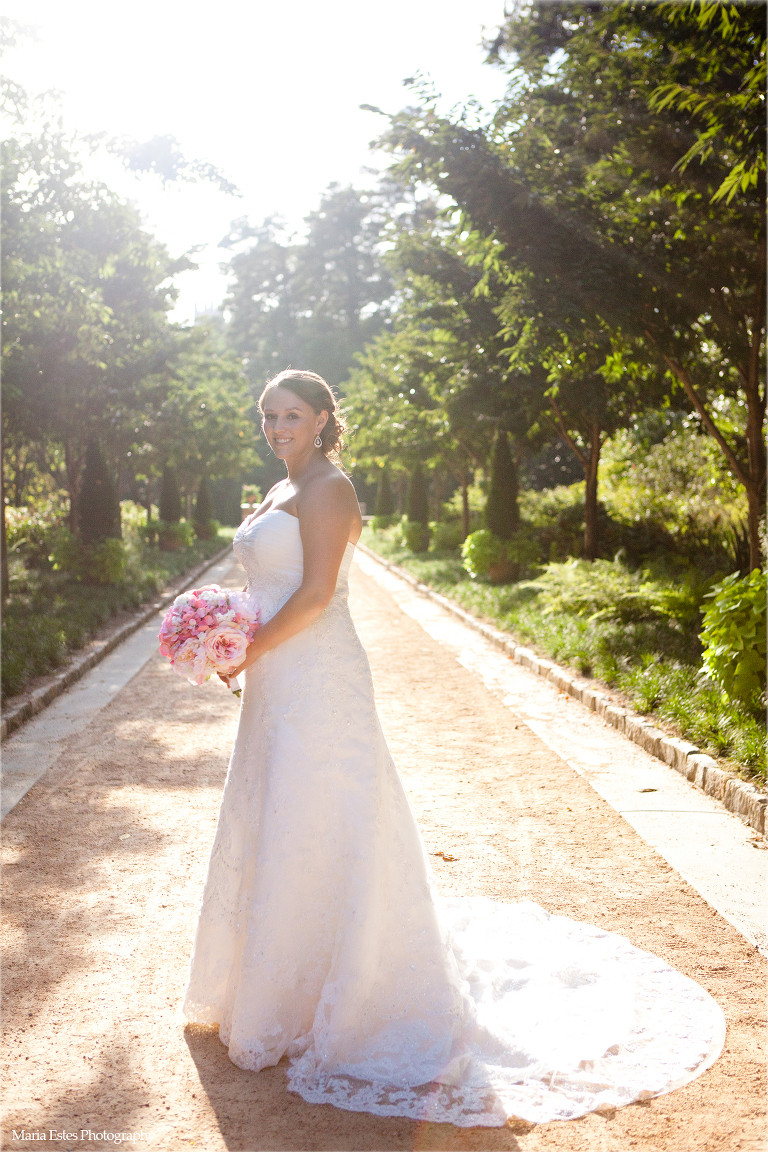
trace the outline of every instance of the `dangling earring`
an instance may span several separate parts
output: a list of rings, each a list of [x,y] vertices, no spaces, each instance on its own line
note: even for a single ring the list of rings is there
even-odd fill
[[[317,448],[321,448],[322,446],[322,440],[319,434],[315,438],[314,442],[314,446]]]

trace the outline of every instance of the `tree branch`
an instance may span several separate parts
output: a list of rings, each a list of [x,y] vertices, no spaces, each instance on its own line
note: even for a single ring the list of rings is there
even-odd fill
[[[554,398],[550,397],[550,403],[556,415],[559,429],[564,438],[586,470],[588,466],[588,459],[586,455],[578,446],[566,428],[562,414]]]
[[[705,427],[720,446],[734,475],[745,488],[749,488],[750,478],[730,446],[706,409],[685,368],[662,351],[663,358],[670,369],[682,383],[685,393],[699,415]],[[650,334],[646,332],[647,337],[654,342]]]

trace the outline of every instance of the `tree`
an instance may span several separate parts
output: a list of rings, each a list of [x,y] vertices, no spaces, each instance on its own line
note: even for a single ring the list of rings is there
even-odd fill
[[[121,538],[121,528],[119,503],[114,481],[100,447],[96,441],[90,441],[86,449],[79,504],[79,532],[82,543],[88,545],[101,543],[108,538]]]
[[[510,540],[519,526],[518,489],[517,469],[510,450],[509,437],[506,430],[499,428],[496,432],[491,456],[490,473],[490,482],[485,512],[485,525],[494,535],[503,540]]]
[[[729,16],[742,29],[719,59],[704,52],[708,36],[685,5],[678,21],[668,22],[663,5],[538,3],[509,19],[496,42],[496,55],[509,54],[510,68],[525,70],[486,131],[440,118],[433,108],[411,109],[395,117],[383,143],[401,152],[400,170],[437,185],[465,212],[465,226],[477,234],[477,259],[488,268],[506,270],[513,342],[523,325],[517,307],[522,289],[549,327],[573,334],[580,323],[621,333],[651,369],[661,365],[718,444],[748,497],[751,564],[761,563],[759,524],[765,503],[764,386],[761,374],[764,334],[764,227],[760,177],[728,202],[713,199],[732,169],[733,156],[713,138],[711,152],[683,168],[680,163],[699,136],[687,112],[671,105],[651,107],[651,95],[667,84],[694,79],[699,88],[736,95],[765,45],[762,17],[749,13],[750,5],[728,5]],[[718,419],[722,399],[733,399],[746,413],[741,430]],[[690,51],[691,39],[702,47],[702,54]]]
[[[232,316],[227,339],[242,358],[254,391],[258,394],[268,379],[287,366],[312,368],[336,386],[345,379],[356,353],[383,328],[387,315],[386,302],[392,292],[389,277],[378,251],[384,220],[378,200],[371,194],[332,184],[322,198],[319,208],[306,218],[307,234],[303,241],[287,235],[279,221],[271,217],[255,228],[244,219],[235,221],[221,245],[231,249],[256,241],[233,255],[229,264],[235,278],[226,304]]]

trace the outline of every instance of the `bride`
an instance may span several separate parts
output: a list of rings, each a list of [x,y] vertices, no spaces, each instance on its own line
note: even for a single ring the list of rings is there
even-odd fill
[[[379,724],[368,662],[347,609],[347,577],[362,524],[352,484],[329,457],[339,450],[343,425],[330,387],[313,372],[285,371],[268,384],[260,400],[265,438],[288,472],[235,535],[234,547],[264,620],[236,674],[245,673],[241,712],[208,870],[184,1002],[187,1019],[217,1026],[234,1064],[256,1072],[289,1056],[288,1087],[308,1101],[358,1111],[466,1126],[500,1126],[513,1116],[536,1123],[577,1117],[602,1106],[618,1106],[670,1091],[702,1073],[718,1056],[725,1038],[722,1011],[700,986],[624,939],[524,902],[507,906],[482,897],[441,899],[434,887],[420,835]]]

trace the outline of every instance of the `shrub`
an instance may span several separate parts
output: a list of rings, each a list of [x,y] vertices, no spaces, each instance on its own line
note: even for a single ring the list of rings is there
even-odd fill
[[[538,563],[539,555],[539,546],[535,536],[528,527],[514,533],[510,540],[502,540],[487,529],[482,529],[470,534],[464,542],[461,553],[464,565],[472,579],[489,578],[493,583],[519,579]]]
[[[452,521],[447,522],[443,521],[437,522],[432,521],[429,526],[430,532],[430,542],[429,547],[431,551],[457,551],[462,546],[462,528],[460,522]]]
[[[429,544],[429,529],[428,525],[417,521],[413,521],[404,516],[401,528],[403,540],[407,548],[414,553],[422,553],[427,551]]]
[[[168,466],[163,471],[159,501],[159,519],[167,525],[175,524],[180,521],[182,513],[181,497],[175,470]]]
[[[95,544],[84,544],[73,535],[66,526],[60,524],[50,537],[51,550],[49,558],[55,571],[61,571],[86,584],[103,585],[119,584],[123,580],[127,561],[127,553],[122,541],[115,538],[110,538]]]
[[[757,710],[766,687],[766,574],[756,569],[745,578],[736,573],[727,577],[714,587],[707,597],[713,601],[705,612],[701,639],[704,649],[703,671],[721,687],[726,698],[739,701],[753,711]]]
[[[85,545],[97,545],[110,538],[121,538],[120,510],[116,488],[105,458],[99,446],[95,441],[91,441],[87,447],[79,495],[78,524],[81,542]]]
[[[161,551],[172,552],[187,548],[192,544],[195,534],[191,523],[184,521],[180,521],[169,523],[161,519],[157,522],[156,529],[158,545]]]
[[[10,506],[6,507],[6,540],[9,554],[15,554],[21,557],[27,566],[35,568],[47,565],[53,539],[59,527],[63,525],[68,509],[68,495],[64,490],[58,490],[45,500],[33,506],[14,507]]]
[[[490,484],[484,517],[486,529],[492,532],[499,539],[510,540],[519,527],[520,517],[518,505],[518,483],[517,470],[510,449],[508,431],[499,428],[496,432],[492,450]]]
[[[507,549],[507,543],[496,536],[488,529],[484,528],[470,534],[463,543],[461,555],[464,565],[472,579],[476,579],[487,576],[493,567],[503,564],[508,558]]]
[[[395,513],[390,515],[374,515],[372,518],[370,523],[373,530],[378,532],[390,527],[397,521],[397,517]]]

